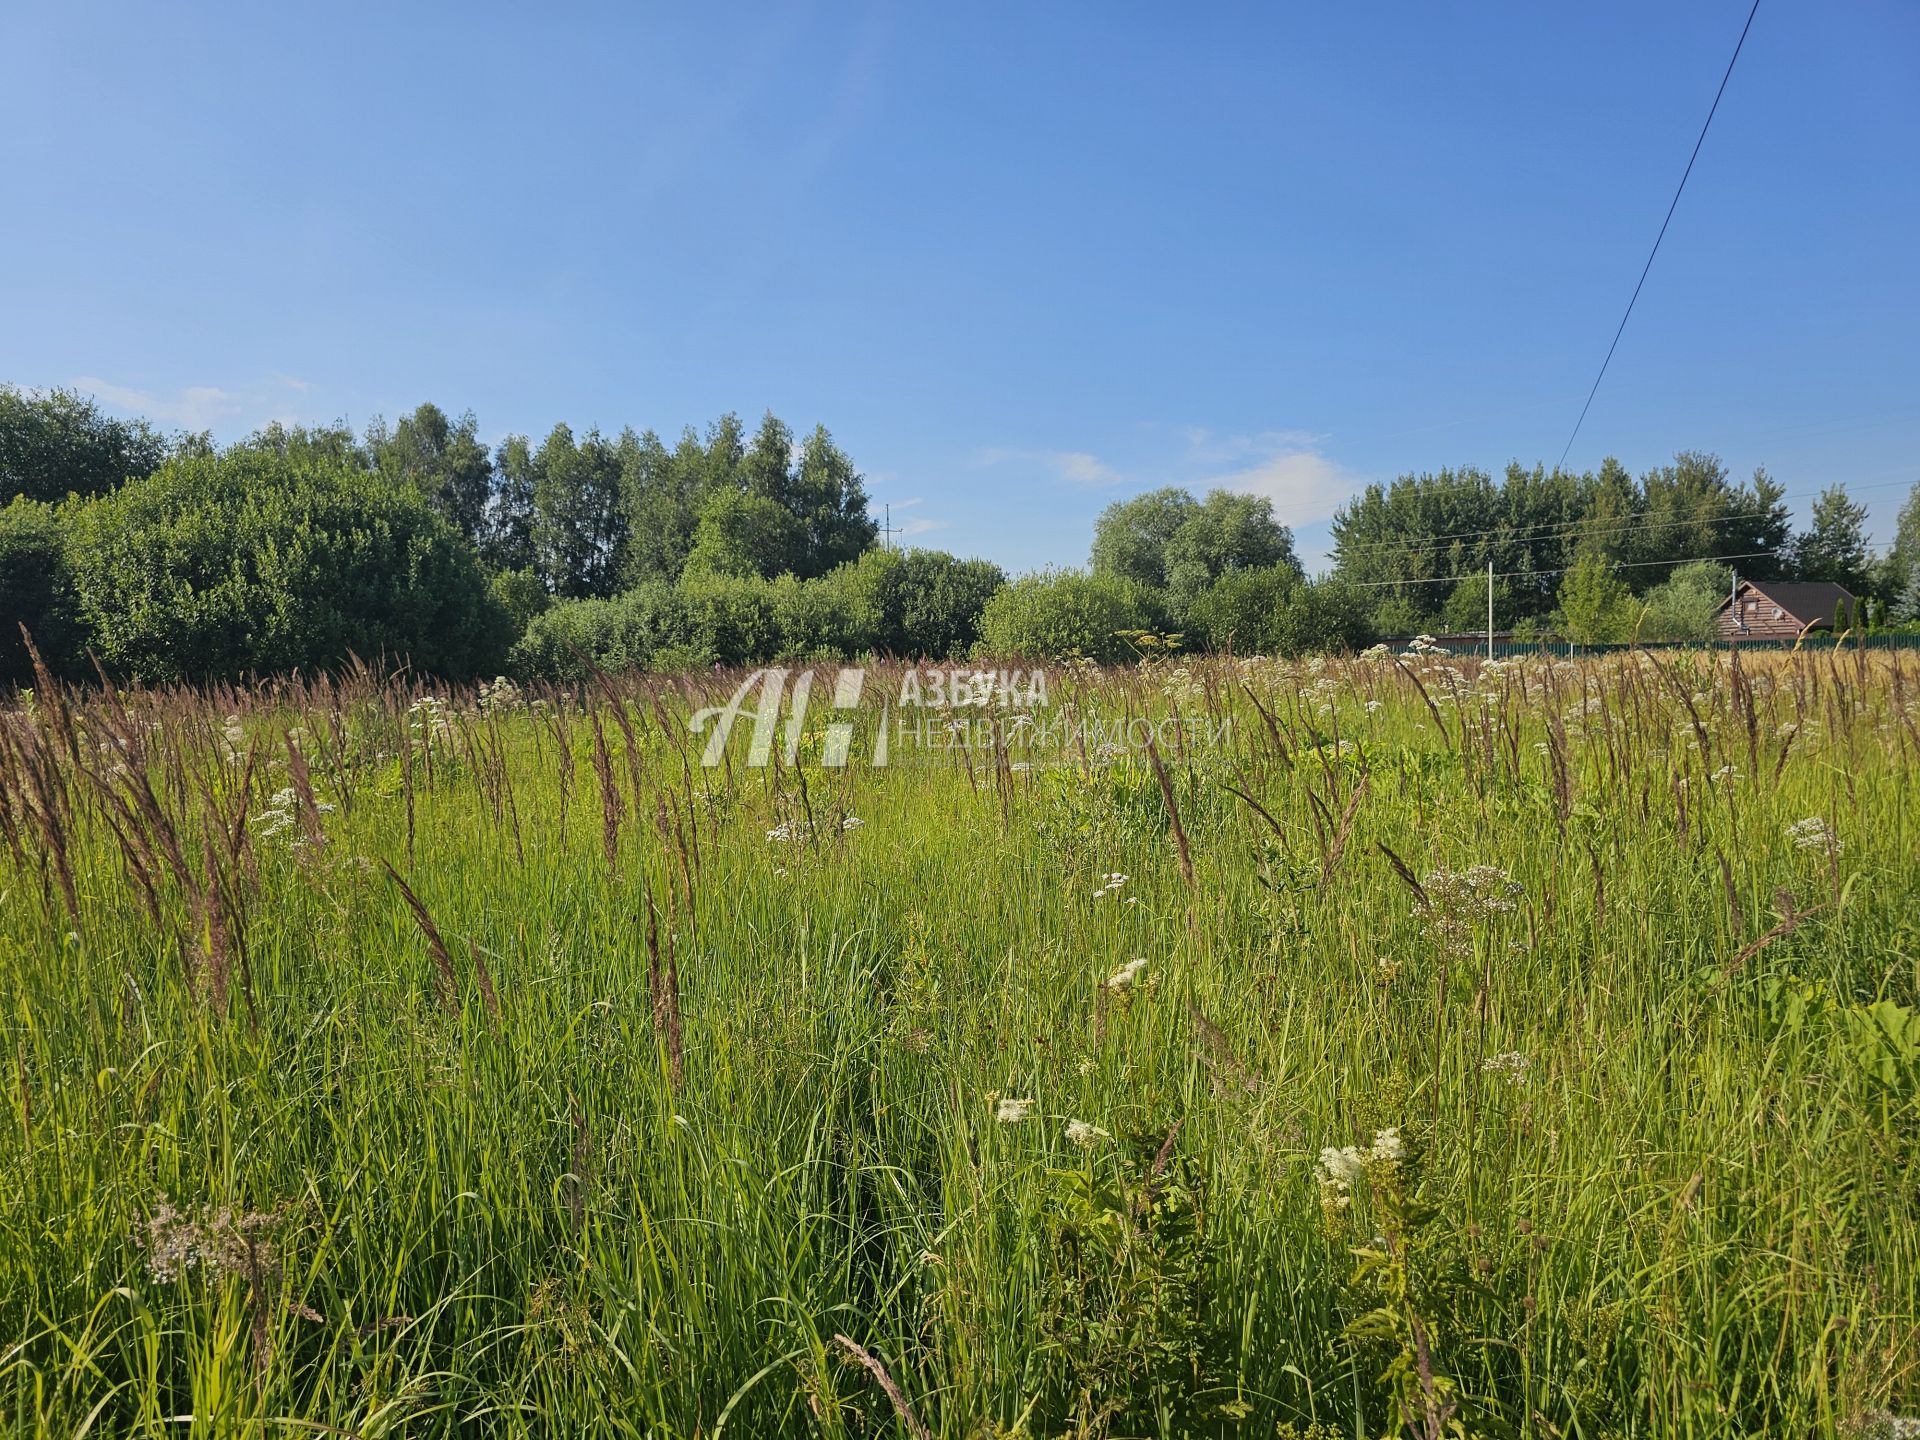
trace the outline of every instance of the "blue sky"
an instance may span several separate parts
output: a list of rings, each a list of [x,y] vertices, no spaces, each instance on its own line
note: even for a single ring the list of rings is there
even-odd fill
[[[1112,500],[1158,484],[1227,485],[1269,494],[1311,561],[1325,551],[1327,517],[1356,486],[1411,470],[1557,459],[1634,282],[1746,15],[1746,0],[1612,4],[556,6],[15,4],[0,12],[0,165],[9,199],[0,247],[0,381],[86,388],[112,407],[233,439],[267,420],[390,417],[426,399],[477,413],[484,435],[630,424],[670,433],[730,410],[831,427],[910,539],[1024,568],[1084,560],[1094,516]],[[1742,474],[1763,462],[1798,501],[1837,480],[1870,504],[1881,537],[1920,467],[1920,11],[1909,0],[1767,0],[1571,464],[1615,454],[1638,471],[1686,447],[1714,450]]]

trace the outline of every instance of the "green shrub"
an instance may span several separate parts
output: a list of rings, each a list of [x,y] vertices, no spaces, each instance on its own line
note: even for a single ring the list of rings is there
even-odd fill
[[[52,505],[21,497],[0,509],[0,684],[32,684],[33,666],[19,629],[24,624],[48,665],[55,673],[71,673],[84,662],[82,634],[75,617],[70,579],[63,550],[60,512]]]
[[[689,650],[725,665],[751,664],[765,659],[779,650],[780,637],[771,584],[754,576],[729,576],[690,572],[677,583],[675,590],[686,611]]]
[[[981,612],[976,653],[997,657],[1049,659],[1086,658],[1106,663],[1130,658],[1135,652],[1120,633],[1129,630],[1163,630],[1166,618],[1161,597],[1138,582],[1110,574],[1093,575],[1077,570],[1060,570],[1024,576],[992,595]]]
[[[514,634],[522,634],[534,618],[547,609],[553,599],[533,570],[529,568],[499,570],[489,579],[489,592],[511,626]]]
[[[947,659],[966,656],[979,638],[982,613],[988,601],[1008,583],[1001,567],[983,559],[961,560],[943,551],[914,550],[905,552],[875,551],[862,558],[858,566],[875,571],[882,615],[876,647],[901,657]]]
[[[675,669],[711,663],[716,657],[694,641],[688,608],[675,586],[651,581],[609,599],[591,598],[556,602],[533,618],[508,660],[511,672],[524,679],[584,679],[590,665],[608,673],[637,668],[669,668],[660,661],[670,659]]]
[[[790,574],[768,583],[779,638],[777,657],[802,660],[852,658],[874,650],[881,623],[881,609],[875,583],[877,567],[866,566],[864,561],[844,564],[818,579],[801,580]]]
[[[337,666],[347,655],[408,661],[422,671],[456,677],[491,671],[505,646],[506,626],[473,550],[414,490],[335,461],[238,450],[170,461],[150,476],[71,512],[66,546],[80,617],[108,670],[147,681],[204,680]]]
[[[1311,653],[1337,653],[1362,648],[1376,637],[1362,600],[1354,591],[1333,581],[1307,582],[1289,565],[1226,572],[1197,597],[1192,606],[1193,644],[1238,653],[1288,657]]]
[[[1712,641],[1715,637],[1718,608],[1732,588],[1732,573],[1726,566],[1710,561],[1699,561],[1677,567],[1667,580],[1649,590],[1643,598],[1644,612],[1637,629],[1641,640],[1684,641]]]

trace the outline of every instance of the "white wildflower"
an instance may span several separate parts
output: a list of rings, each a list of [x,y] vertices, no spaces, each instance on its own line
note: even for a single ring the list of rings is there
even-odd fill
[[[1027,1119],[1035,1103],[1032,1098],[1003,1098],[998,1101],[996,1112],[996,1121],[1003,1124],[1016,1123]]]
[[[1084,1148],[1091,1148],[1099,1142],[1111,1138],[1109,1132],[1085,1120],[1073,1119],[1068,1122],[1065,1131],[1066,1138],[1075,1145]]]
[[[1107,989],[1124,989],[1131,985],[1145,969],[1148,963],[1147,959],[1138,957],[1129,961],[1109,977],[1106,983]]]
[[[1517,1086],[1525,1084],[1531,1062],[1530,1057],[1517,1050],[1484,1057],[1481,1067],[1482,1072],[1503,1075],[1510,1086]]]
[[[1363,1150],[1356,1146],[1326,1147],[1321,1150],[1314,1176],[1320,1188],[1323,1204],[1338,1208],[1347,1207],[1351,1201],[1351,1193],[1357,1182],[1377,1171],[1390,1171],[1403,1158],[1404,1146],[1397,1127],[1390,1127],[1376,1132],[1369,1147]]]
[[[1814,816],[1793,823],[1786,827],[1786,833],[1795,848],[1805,850],[1820,850],[1830,855],[1838,855],[1842,849],[1842,842],[1822,817]]]

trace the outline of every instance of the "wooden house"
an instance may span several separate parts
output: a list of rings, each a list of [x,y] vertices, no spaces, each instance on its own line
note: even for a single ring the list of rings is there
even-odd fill
[[[1721,602],[1716,618],[1717,635],[1724,640],[1759,639],[1794,639],[1811,630],[1833,630],[1838,617],[1843,625],[1857,603],[1850,592],[1835,582],[1741,581],[1729,598]]]

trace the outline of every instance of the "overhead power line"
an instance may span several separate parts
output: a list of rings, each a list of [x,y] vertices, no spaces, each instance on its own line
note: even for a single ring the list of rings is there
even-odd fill
[[[1616,563],[1613,568],[1626,569],[1668,566],[1675,568],[1692,563],[1711,562],[1720,563],[1751,558],[1778,558],[1779,551],[1763,550],[1728,555],[1696,556],[1634,562]],[[1363,582],[1343,582],[1350,588],[1392,588],[1402,586],[1437,584],[1456,584],[1463,580],[1487,578],[1487,571],[1475,569],[1462,574],[1444,576]],[[1551,577],[1568,574],[1572,567],[1559,567],[1497,572],[1492,579]],[[1867,550],[1889,549],[1897,542],[1877,540],[1863,542]]]
[[[1597,535],[1642,528],[1654,529],[1762,518],[1770,512],[1764,509],[1712,513],[1722,500],[1716,496],[1662,518],[1640,517],[1622,522],[1597,524],[1588,520],[1544,521],[1523,525],[1468,529],[1405,540],[1360,541],[1349,545],[1335,541],[1335,554],[1341,559],[1367,559],[1452,548],[1454,541],[1468,546],[1474,540],[1511,545],[1539,543],[1567,534]],[[1862,492],[1909,486],[1912,482],[1904,479],[1873,484],[1843,487],[1849,496]],[[1816,491],[1783,491],[1777,501],[1782,504],[1818,498]]]
[[[1638,281],[1564,451],[1560,462],[1563,466],[1607,370],[1683,192],[1746,39],[1760,2],[1755,0],[1753,4],[1675,193]]]

